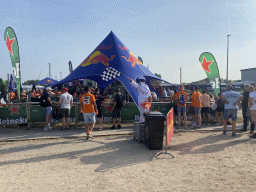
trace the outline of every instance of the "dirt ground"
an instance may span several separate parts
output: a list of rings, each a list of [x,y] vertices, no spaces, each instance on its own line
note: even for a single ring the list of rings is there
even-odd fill
[[[214,192],[221,191],[225,192],[236,191],[256,191],[255,180],[256,182],[256,147],[255,149],[256,140],[248,137],[248,133],[238,133],[238,137],[232,137],[230,132],[226,135],[222,135],[221,132],[185,132],[180,135],[175,134],[168,149],[169,153],[173,154],[175,158],[165,154],[155,157],[160,151],[153,150],[149,150],[142,144],[133,139],[133,136],[122,136],[100,137],[91,140],[81,139],[60,139],[5,142],[0,142],[0,191],[6,192],[37,191],[62,191],[60,192],[73,191],[81,192],[90,191],[123,191],[165,191]]]

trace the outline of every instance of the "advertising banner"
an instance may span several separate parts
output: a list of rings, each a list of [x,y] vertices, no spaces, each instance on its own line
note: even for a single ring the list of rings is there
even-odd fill
[[[219,71],[216,60],[212,54],[208,52],[205,52],[200,55],[199,60],[207,76],[214,91],[217,96],[220,92],[220,80]]]
[[[174,125],[173,116],[174,118],[173,113],[173,108],[172,108],[167,115],[167,141],[166,146],[168,146],[171,141],[172,137],[173,137],[174,129]]]
[[[20,64],[19,50],[17,38],[15,34],[15,33],[11,27],[7,27],[5,31],[4,37],[5,43],[6,41],[7,48],[9,52],[12,64],[13,72],[13,76],[15,79],[17,89],[18,93],[18,99],[20,102],[21,81]]]

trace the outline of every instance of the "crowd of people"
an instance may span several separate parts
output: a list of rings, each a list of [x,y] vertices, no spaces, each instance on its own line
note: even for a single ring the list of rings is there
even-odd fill
[[[242,109],[243,119],[244,122],[242,132],[247,132],[247,127],[250,121],[250,133],[254,134],[250,137],[256,137],[254,133],[256,118],[256,93],[254,90],[254,86],[245,83],[244,88],[244,92],[241,94],[233,91],[233,85],[228,85],[226,93],[223,91],[216,96],[215,94],[212,100],[210,95],[208,95],[206,90],[203,90],[202,93],[199,91],[199,87],[195,87],[190,90],[192,94],[188,95],[184,90],[184,86],[180,86],[180,88],[178,91],[174,90],[174,94],[170,99],[174,109],[174,124],[177,129],[182,127],[187,128],[187,115],[190,115],[192,120],[190,126],[196,129],[200,129],[202,125],[210,125],[211,121],[210,108],[214,109],[214,113],[217,126],[223,125],[223,134],[226,134],[227,123],[232,125],[232,136],[236,136],[236,130],[235,132],[238,110]],[[190,101],[190,106],[188,107],[186,106],[188,101]],[[229,122],[230,117],[232,122]]]
[[[186,128],[191,125],[194,129],[200,129],[204,125],[209,126],[214,123],[217,126],[223,126],[223,134],[226,134],[227,123],[232,125],[232,136],[237,136],[235,131],[238,111],[242,109],[243,121],[243,125],[242,132],[246,132],[249,124],[250,124],[250,133],[253,133],[252,137],[256,137],[254,133],[256,120],[256,93],[253,86],[246,84],[244,86],[244,92],[241,94],[234,91],[232,85],[228,85],[226,92],[222,91],[217,95],[209,95],[205,89],[200,92],[198,85],[189,91],[185,91],[183,85],[180,86],[179,90],[163,89],[162,88],[157,90],[163,97],[170,97],[170,101],[174,110],[174,122],[175,128]],[[101,106],[104,101],[109,100],[114,101],[113,114],[113,120],[111,129],[116,129],[116,120],[118,120],[117,128],[121,129],[121,109],[124,103],[123,97],[121,95],[119,89],[117,89],[113,92],[111,88],[107,88],[106,90],[93,87],[85,87],[77,90],[64,88],[62,91],[60,89],[55,92],[49,87],[48,87],[42,91],[40,88],[34,89],[29,93],[22,91],[21,96],[21,101],[27,101],[27,97],[30,96],[32,102],[40,102],[40,105],[44,108],[46,115],[45,131],[49,131],[52,129],[50,125],[52,110],[52,103],[56,101],[58,102],[58,108],[60,108],[62,120],[62,126],[61,130],[69,130],[70,120],[70,110],[75,100],[80,102],[81,106],[81,112],[83,115],[86,127],[86,131],[88,138],[92,138],[91,133],[94,128],[97,118],[99,125],[99,130],[103,130],[102,125],[102,117]],[[0,99],[4,99],[6,103],[13,103],[18,102],[18,92],[10,91],[9,102],[5,96],[7,95],[5,82],[0,77]],[[215,121],[212,121],[210,113],[211,109],[214,111]],[[187,123],[188,115],[190,116],[191,120],[190,124]],[[143,124],[143,117],[139,119]],[[135,82],[131,82],[133,86],[135,86]],[[155,95],[151,93],[150,98]],[[231,117],[231,123],[228,121]],[[43,100],[45,104],[41,104]],[[186,105],[190,102],[190,106]]]

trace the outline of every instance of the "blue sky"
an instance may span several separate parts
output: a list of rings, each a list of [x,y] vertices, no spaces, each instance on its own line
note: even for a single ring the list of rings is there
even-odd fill
[[[199,55],[204,52],[210,52],[214,55],[219,67],[221,77],[226,79],[227,51],[227,35],[230,34],[229,67],[229,79],[236,80],[241,78],[240,69],[256,67],[253,59],[256,46],[256,11],[256,1],[242,0],[215,1],[191,0],[110,0],[106,1],[102,0],[87,1],[77,0],[28,0],[16,1],[1,1],[0,14],[0,31],[2,31],[2,39],[0,39],[0,76],[5,80],[8,73],[12,73],[10,57],[4,39],[4,30],[9,26],[13,28],[17,36],[20,49],[21,69],[21,81],[47,77],[49,72],[49,63],[51,63],[52,78],[59,80],[61,71],[63,79],[69,74],[68,62],[72,61],[74,69],[80,64],[112,30],[115,34],[131,51],[136,56],[141,56],[146,66],[154,73],[160,73],[164,79],[172,83],[179,83],[180,79],[179,71],[182,66],[182,82],[190,82],[207,77],[199,62]]]

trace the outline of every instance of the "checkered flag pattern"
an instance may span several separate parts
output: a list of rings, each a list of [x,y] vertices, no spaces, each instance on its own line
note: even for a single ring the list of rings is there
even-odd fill
[[[104,72],[103,72],[101,76],[104,81],[108,81],[112,79],[112,78],[116,78],[116,77],[121,75],[121,73],[114,69],[115,68],[109,67],[107,68],[106,68]]]

